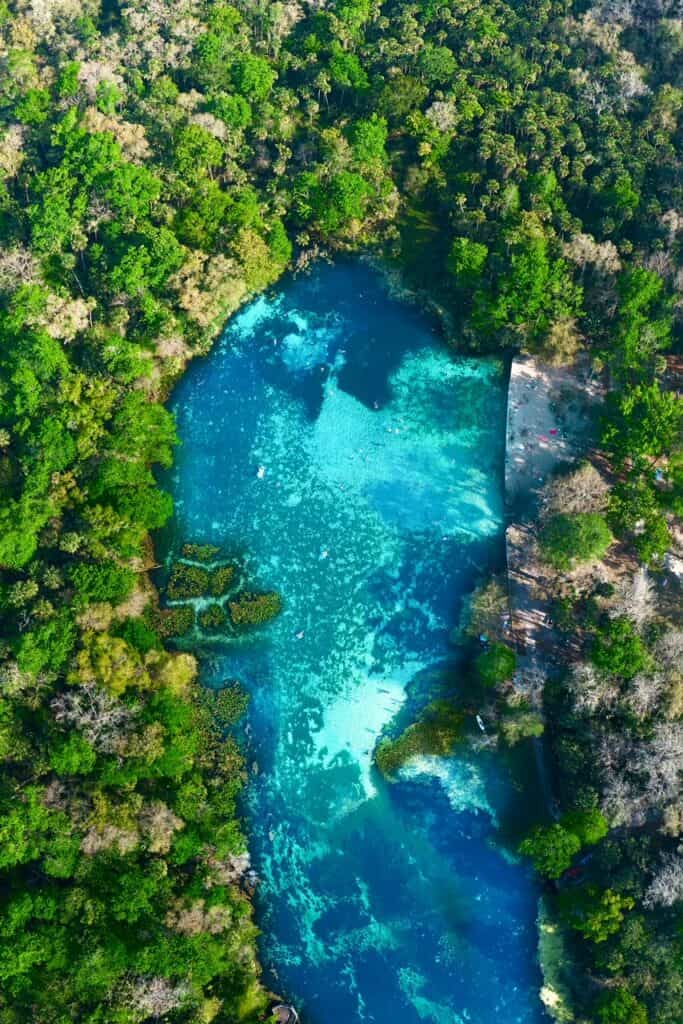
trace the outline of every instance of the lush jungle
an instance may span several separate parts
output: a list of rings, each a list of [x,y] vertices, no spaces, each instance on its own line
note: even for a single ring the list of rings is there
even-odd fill
[[[3,0],[0,4],[0,732],[0,1023],[254,1021],[267,1017],[269,1001],[259,981],[249,900],[239,882],[245,843],[235,809],[245,767],[224,728],[243,707],[231,690],[218,707],[200,692],[193,658],[163,646],[179,623],[161,609],[147,573],[155,561],[149,534],[170,518],[171,498],[156,486],[152,467],[170,465],[177,436],[163,402],[189,359],[206,351],[230,314],[286,271],[339,250],[369,251],[397,270],[413,292],[438,307],[458,346],[487,351],[527,350],[552,363],[588,356],[609,387],[601,436],[600,484],[583,469],[556,484],[556,511],[543,527],[543,551],[560,573],[613,551],[634,564],[634,591],[627,596],[563,587],[556,615],[574,655],[545,696],[548,738],[556,755],[560,817],[522,844],[548,883],[548,910],[571,975],[575,1019],[610,1024],[678,1024],[683,1003],[683,797],[683,641],[680,588],[683,459],[679,370],[683,215],[683,24],[676,0],[296,0],[223,3],[206,0]],[[498,649],[481,670],[494,686],[510,672],[510,654]],[[574,885],[554,885],[588,846],[591,866]]]

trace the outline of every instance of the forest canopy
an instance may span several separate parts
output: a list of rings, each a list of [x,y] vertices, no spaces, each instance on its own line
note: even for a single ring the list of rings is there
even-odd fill
[[[451,335],[463,349],[529,351],[559,363],[584,352],[610,385],[602,444],[613,481],[607,506],[592,518],[561,517],[547,538],[556,560],[601,557],[614,536],[639,560],[660,570],[681,525],[681,408],[666,359],[681,341],[683,30],[675,3],[471,0],[465,3],[353,0],[220,3],[213,0],[0,0],[0,758],[0,1024],[256,1021],[266,1015],[269,1001],[260,984],[245,877],[248,864],[235,804],[245,776],[241,755],[197,685],[194,658],[163,646],[178,622],[160,614],[146,573],[155,562],[150,533],[169,521],[172,501],[156,484],[153,466],[170,466],[178,437],[163,400],[189,360],[206,351],[225,321],[247,298],[320,255],[364,249],[398,270],[412,289],[439,304]],[[676,1024],[683,998],[681,918],[662,891],[680,895],[681,777],[672,769],[645,815],[626,817],[624,842],[603,838],[600,855],[615,876],[612,889],[586,892],[564,915],[590,983],[579,996],[580,1019]],[[645,631],[618,617],[591,624],[591,663],[606,694],[619,690],[623,702],[597,704],[595,732],[564,736],[567,761],[614,720],[638,743],[640,775],[680,754],[682,700],[673,696],[676,657],[663,652],[671,623]],[[584,842],[566,823],[533,839],[528,851],[551,878]],[[660,680],[666,721],[628,712],[633,686],[645,673]],[[481,672],[506,677],[515,659],[501,651]],[[262,613],[252,600],[236,612],[252,621]]]

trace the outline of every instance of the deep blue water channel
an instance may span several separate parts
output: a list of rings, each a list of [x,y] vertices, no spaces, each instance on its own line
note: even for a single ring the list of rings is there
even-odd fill
[[[536,960],[536,888],[528,871],[505,846],[505,827],[528,798],[515,789],[502,758],[465,752],[445,761],[425,757],[407,766],[398,782],[386,783],[372,767],[372,752],[379,736],[444,687],[458,693],[458,652],[448,640],[464,596],[488,568],[501,565],[505,371],[498,360],[456,358],[444,347],[428,317],[388,296],[379,277],[361,264],[321,266],[253,303],[233,319],[209,357],[191,366],[172,398],[182,441],[170,479],[176,503],[174,539],[210,542],[246,556],[257,584],[281,591],[285,610],[269,627],[236,644],[214,645],[203,660],[204,681],[211,686],[238,677],[252,694],[246,732],[248,762],[254,768],[246,808],[253,865],[260,879],[256,904],[266,982],[296,1004],[305,1022],[536,1024],[544,1019],[538,995],[541,982]]]

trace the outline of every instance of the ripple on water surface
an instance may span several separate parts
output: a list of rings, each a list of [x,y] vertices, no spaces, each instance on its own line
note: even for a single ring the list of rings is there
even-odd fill
[[[457,360],[440,344],[428,318],[388,297],[379,279],[360,265],[324,267],[251,304],[233,320],[209,358],[191,367],[173,397],[183,443],[171,478],[178,536],[246,550],[258,581],[283,593],[284,611],[266,632],[215,658],[206,682],[238,676],[252,692],[250,755],[261,767],[247,794],[252,854],[261,881],[257,910],[263,932],[262,955],[272,986],[290,996],[313,1024],[339,1021],[534,1024],[543,1019],[537,995],[540,982],[535,961],[535,891],[527,872],[496,845],[496,819],[483,762],[463,756],[446,762],[427,757],[410,764],[392,787],[376,778],[371,750],[429,669],[454,661],[447,639],[464,595],[487,567],[501,564],[504,372],[497,360]]]

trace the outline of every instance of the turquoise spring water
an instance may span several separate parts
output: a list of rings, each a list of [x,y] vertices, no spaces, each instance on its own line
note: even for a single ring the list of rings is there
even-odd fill
[[[537,1024],[544,1019],[537,994],[541,983],[536,960],[536,890],[526,867],[516,862],[503,841],[520,801],[502,760],[475,754],[415,761],[390,785],[372,767],[375,741],[444,687],[458,692],[458,651],[447,641],[465,595],[488,568],[501,565],[505,373],[494,359],[455,359],[440,343],[429,318],[389,297],[378,277],[362,265],[323,266],[256,301],[235,317],[208,358],[191,366],[172,398],[182,444],[168,480],[176,503],[171,545],[187,540],[217,543],[230,553],[244,553],[257,584],[281,591],[285,607],[279,619],[239,644],[214,644],[203,658],[203,679],[209,686],[238,677],[252,694],[244,742],[253,773],[245,803],[253,865],[260,879],[256,904],[266,982],[295,1003],[306,1022]]]

